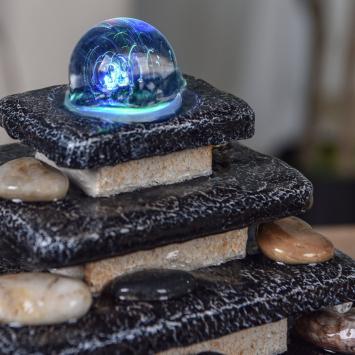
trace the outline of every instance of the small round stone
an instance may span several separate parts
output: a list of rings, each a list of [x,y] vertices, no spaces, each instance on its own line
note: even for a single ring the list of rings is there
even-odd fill
[[[124,300],[159,301],[180,297],[192,291],[196,285],[196,281],[193,275],[185,271],[166,269],[152,269],[148,270],[144,270],[124,275],[115,279],[106,286],[103,293],[112,295],[115,299]]]
[[[69,186],[69,181],[67,177],[57,170],[42,162],[32,157],[25,157],[10,161],[0,166],[0,197],[5,199],[18,200],[30,202],[41,201],[53,201],[64,198],[66,196]]]
[[[257,243],[262,253],[269,258],[278,262],[282,262],[288,264],[301,264],[318,263],[326,261],[330,259],[334,256],[334,247],[332,243],[323,236],[313,230],[311,226],[299,218],[293,217],[289,217],[271,223],[263,224],[257,236]]]
[[[296,332],[307,341],[315,345],[324,349],[336,352],[341,352],[349,354],[355,354],[355,309],[353,309],[349,312],[344,314],[340,314],[336,312],[328,311],[322,311],[303,316],[296,322]]]
[[[85,314],[90,308],[92,301],[92,297],[88,288],[82,281],[70,278],[58,276],[48,273],[21,273],[0,276],[0,322],[23,325],[31,325],[54,324],[63,322],[79,318]]]

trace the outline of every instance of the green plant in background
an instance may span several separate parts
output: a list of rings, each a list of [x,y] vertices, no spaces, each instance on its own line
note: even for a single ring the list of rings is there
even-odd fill
[[[309,111],[299,159],[301,168],[311,176],[317,176],[328,179],[355,178],[355,23],[354,19],[348,27],[348,33],[345,51],[345,64],[341,68],[344,80],[343,85],[337,94],[331,97],[325,95],[323,86],[324,80],[323,66],[326,56],[327,26],[329,26],[329,15],[326,10],[326,4],[321,0],[312,0],[308,2],[313,26],[312,30],[313,37],[311,70],[309,79],[310,87]],[[355,18],[355,1],[351,5],[351,20]]]
[[[329,142],[323,141],[325,142],[320,143],[314,147],[315,150],[314,159],[310,173],[315,176],[319,176],[327,178],[337,175],[337,169],[338,171],[337,163],[339,159],[339,150],[337,144],[334,142]]]

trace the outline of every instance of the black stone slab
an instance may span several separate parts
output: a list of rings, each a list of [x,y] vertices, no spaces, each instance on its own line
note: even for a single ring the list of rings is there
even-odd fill
[[[213,173],[211,177],[199,178],[178,184],[153,188],[106,198],[94,198],[86,196],[78,190],[72,187],[66,200],[48,203],[18,203],[0,199],[0,258],[14,261],[10,264],[21,265],[29,269],[64,266],[155,247],[240,228],[256,223],[269,221],[282,217],[300,213],[309,207],[312,196],[312,184],[297,171],[279,160],[253,151],[236,143],[225,147],[214,149]],[[18,156],[24,156],[23,146],[14,145],[0,148],[0,164],[8,160],[9,149],[20,150]]]
[[[288,351],[283,355],[340,355],[345,353],[341,353],[322,349],[322,348],[317,347],[310,343],[306,342],[298,336],[294,334],[292,334],[289,339],[288,347]]]
[[[99,354],[147,355],[178,346],[184,346],[203,341],[220,337],[236,331],[276,321],[303,312],[308,312],[355,299],[354,261],[338,252],[334,259],[323,264],[294,266],[278,264],[259,255],[249,256],[245,259],[233,261],[217,267],[206,268],[192,273],[198,280],[199,285],[190,293],[180,298],[166,301],[147,302],[129,301],[117,301],[113,304],[111,299],[98,298],[89,313],[75,323],[67,323],[58,325],[14,328],[4,325],[0,326],[0,353],[5,354],[86,354],[92,353]]]
[[[183,96],[183,106],[179,113],[174,117],[164,122],[127,125],[108,123],[96,118],[79,116],[67,111],[63,106],[64,94],[67,89],[66,85],[56,86],[10,96],[0,100],[0,125],[4,127],[9,135],[38,150],[60,166],[79,169],[105,166],[156,155],[161,155],[188,148],[194,148],[207,145],[216,145],[223,144],[235,139],[246,139],[252,137],[254,133],[254,113],[247,103],[233,95],[222,92],[203,81],[186,75],[188,89]]]

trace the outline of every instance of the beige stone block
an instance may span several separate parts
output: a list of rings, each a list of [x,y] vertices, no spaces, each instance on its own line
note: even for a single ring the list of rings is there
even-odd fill
[[[271,355],[284,353],[287,349],[287,319],[284,319],[277,322],[267,324],[239,331],[219,338],[191,345],[187,347],[170,349],[170,350],[158,353],[158,355],[191,355],[206,351],[213,351],[222,353],[228,355]]]
[[[126,273],[149,268],[167,268],[185,270],[192,270],[211,265],[218,265],[230,260],[244,258],[246,253],[247,232],[247,228],[239,230],[235,230],[219,234],[196,239],[181,243],[172,244],[145,251],[140,251],[125,255],[86,264],[84,272],[86,281],[94,292],[101,290],[104,285],[111,280]]]
[[[209,176],[212,172],[212,146],[206,146],[204,147],[184,150],[165,155],[151,157],[130,161],[113,166],[109,166],[95,169],[78,170],[58,167],[55,163],[46,158],[43,154],[37,153],[35,157],[59,169],[63,172],[88,195],[94,197],[111,195],[159,185],[164,185],[176,183],[202,176]]]

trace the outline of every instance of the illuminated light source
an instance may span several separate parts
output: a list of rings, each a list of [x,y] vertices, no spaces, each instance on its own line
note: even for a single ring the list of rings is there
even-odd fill
[[[121,56],[105,54],[102,59],[100,57],[95,67],[93,75],[92,82],[95,85],[99,84],[99,89],[105,92],[110,92],[120,87],[125,87],[129,86],[129,81],[128,64],[126,59]]]
[[[83,116],[93,116],[116,122],[128,123],[133,122],[150,122],[164,119],[174,114],[180,108],[182,101],[182,92],[185,86],[185,82],[177,65],[173,49],[165,37],[155,28],[149,24],[139,20],[127,18],[118,18],[104,21],[91,29],[82,37],[76,46],[71,57],[69,72],[70,85],[65,98],[65,105],[67,109]]]
[[[138,108],[126,107],[102,106],[77,106],[72,104],[67,93],[65,103],[66,107],[72,112],[86,116],[98,117],[108,121],[125,123],[140,122],[152,122],[161,120],[174,114],[180,108],[182,101],[181,95],[179,94],[171,101],[145,107]]]

